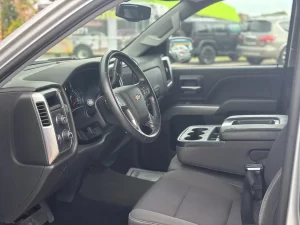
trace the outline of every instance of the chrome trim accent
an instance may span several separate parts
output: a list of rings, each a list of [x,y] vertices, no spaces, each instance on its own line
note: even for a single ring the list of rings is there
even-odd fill
[[[35,110],[38,117],[39,122],[42,132],[46,151],[47,155],[48,164],[50,165],[56,159],[59,154],[59,150],[57,142],[55,130],[53,124],[49,107],[45,98],[43,94],[37,92],[32,94],[32,99],[34,103]],[[46,127],[43,127],[41,122],[36,104],[39,102],[44,102],[49,118],[51,125]]]
[[[132,113],[130,109],[126,109],[125,112],[124,112],[127,117],[131,123],[135,126],[137,130],[139,130],[139,126],[138,123]]]
[[[181,86],[182,91],[183,90],[192,91],[198,91],[203,87],[199,86]]]
[[[161,57],[162,62],[163,61],[166,61],[168,65],[168,69],[170,74],[171,80],[168,84],[167,82],[167,87],[168,87],[172,86],[173,82],[173,73],[170,60],[168,56],[165,56]],[[168,80],[167,81],[168,83]]]
[[[56,92],[58,98],[59,98],[64,114],[65,118],[66,116],[67,123],[65,125],[67,126],[68,130],[72,131],[71,130],[70,123],[69,124],[68,115],[68,111],[69,111],[67,106],[64,102],[60,93],[59,89],[55,88],[51,88],[44,91],[39,92],[42,93],[44,95],[45,95],[52,92]],[[73,143],[73,139],[71,139],[70,141],[70,145],[67,150],[66,148],[64,151],[68,150],[72,145]],[[48,106],[47,100],[45,98],[46,102],[47,106]],[[52,116],[50,112],[50,117]]]

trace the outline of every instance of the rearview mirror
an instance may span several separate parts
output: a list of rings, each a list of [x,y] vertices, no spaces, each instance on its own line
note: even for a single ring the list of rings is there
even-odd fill
[[[122,3],[116,7],[116,16],[117,16],[131,22],[137,22],[150,19],[151,13],[151,8],[146,6],[134,4],[126,3]]]

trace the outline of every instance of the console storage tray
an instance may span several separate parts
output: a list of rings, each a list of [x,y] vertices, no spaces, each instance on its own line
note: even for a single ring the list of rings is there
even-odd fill
[[[287,122],[287,117],[274,115],[270,116],[266,115],[260,116],[236,116],[227,118],[222,125],[201,125],[188,127],[178,136],[176,148],[178,159],[184,164],[210,169],[243,175],[245,171],[244,168],[245,164],[252,164],[266,159],[274,141]]]

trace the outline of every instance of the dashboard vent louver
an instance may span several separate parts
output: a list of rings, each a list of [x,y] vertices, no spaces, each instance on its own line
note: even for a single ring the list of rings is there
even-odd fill
[[[165,70],[165,74],[167,82],[168,87],[172,85],[173,81],[173,76],[171,67],[169,57],[165,57],[167,56],[163,57],[162,56],[162,60]]]
[[[48,112],[46,108],[45,102],[37,102],[36,105],[41,121],[43,127],[46,127],[51,125],[51,124]]]

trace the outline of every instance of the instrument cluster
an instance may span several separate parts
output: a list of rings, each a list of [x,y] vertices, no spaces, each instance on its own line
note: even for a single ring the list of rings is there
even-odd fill
[[[100,91],[98,83],[98,74],[96,70],[88,70],[88,74],[86,69],[84,71],[77,73],[73,76],[65,83],[64,88],[65,91],[68,97],[69,102],[71,107],[73,111],[81,107],[89,107],[93,106],[95,101],[99,97],[101,92]]]

